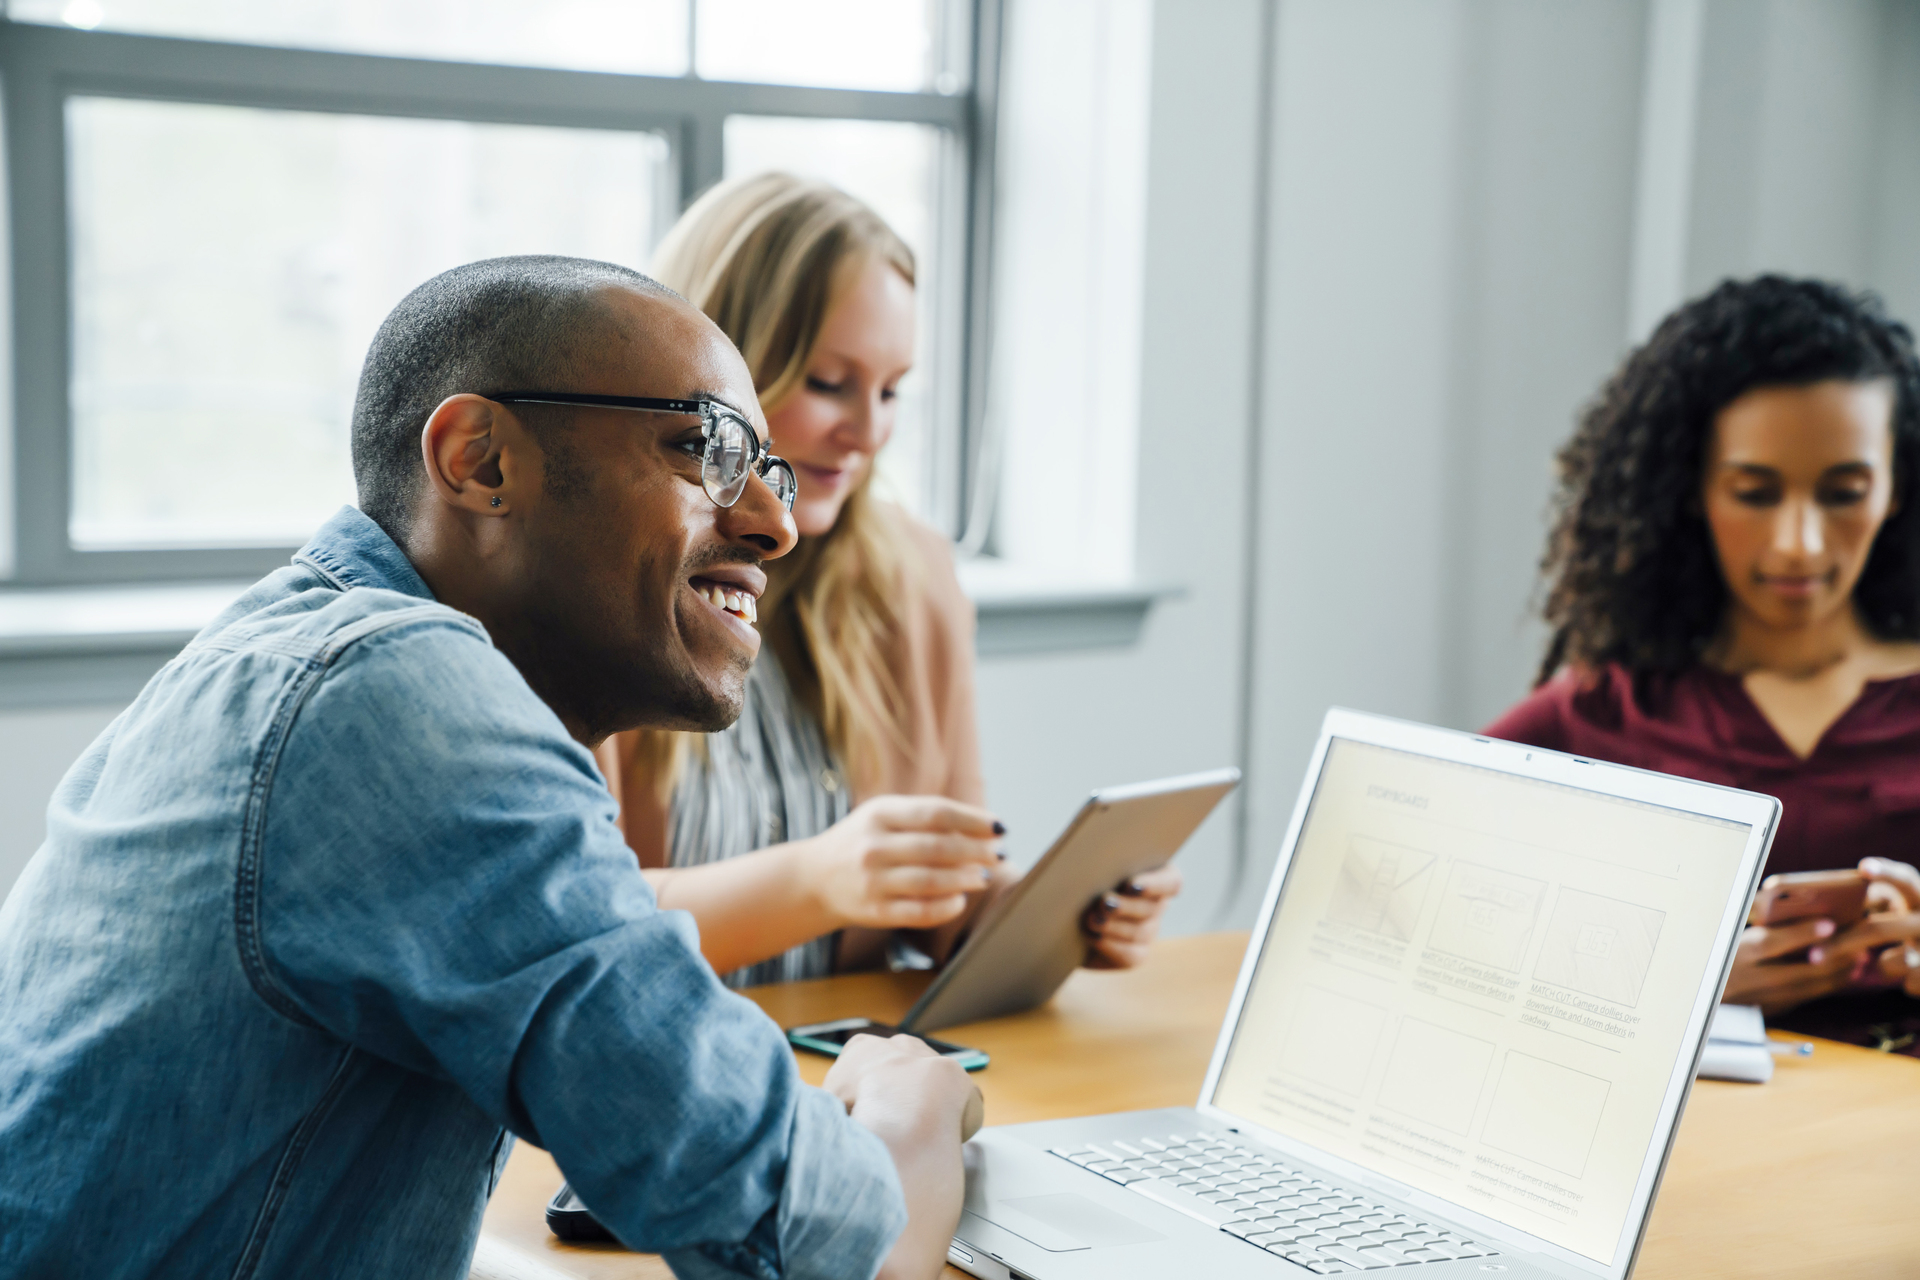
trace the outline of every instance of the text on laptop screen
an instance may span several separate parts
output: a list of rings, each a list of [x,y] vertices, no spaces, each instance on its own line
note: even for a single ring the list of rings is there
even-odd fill
[[[1607,1264],[1612,1263],[1664,1097],[1750,832],[1745,825],[1353,741],[1333,739],[1212,1100],[1229,1113]]]

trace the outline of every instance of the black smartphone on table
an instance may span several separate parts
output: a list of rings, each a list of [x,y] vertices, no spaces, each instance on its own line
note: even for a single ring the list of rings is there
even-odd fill
[[[564,1182],[549,1202],[545,1212],[545,1218],[550,1230],[558,1238],[572,1242],[619,1242],[613,1234],[593,1216],[568,1183]]]
[[[863,1034],[884,1037],[905,1035],[920,1039],[940,1055],[956,1062],[969,1072],[985,1068],[990,1060],[989,1055],[980,1050],[955,1044],[861,1017],[856,1017],[786,1029],[787,1038],[795,1047],[826,1056],[838,1057],[849,1038]]]

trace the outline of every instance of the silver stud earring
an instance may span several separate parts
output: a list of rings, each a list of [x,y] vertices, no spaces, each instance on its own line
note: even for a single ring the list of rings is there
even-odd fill
[[[497,495],[492,497],[490,503],[491,507],[497,508],[502,505],[502,499]]]

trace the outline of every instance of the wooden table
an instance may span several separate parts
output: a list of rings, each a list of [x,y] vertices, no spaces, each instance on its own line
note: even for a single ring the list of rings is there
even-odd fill
[[[1920,1062],[1821,1041],[1811,1059],[1783,1059],[1772,1083],[1760,1086],[1701,1081],[1692,1093],[1635,1276],[1648,1278],[1844,1276],[1851,1280],[1920,1278]],[[1194,1103],[1247,939],[1236,932],[1163,941],[1143,969],[1122,973],[1078,972],[1046,1008],[941,1034],[990,1052],[994,1063],[978,1076],[990,1124]],[[538,1280],[556,1277],[668,1277],[660,1259],[603,1247],[564,1245],[546,1231],[543,1206],[562,1180],[546,1153],[521,1143],[486,1214],[478,1273]],[[858,1014],[889,1020],[905,1013],[926,977],[870,974],[758,989],[750,994],[782,1027]],[[800,1055],[803,1078],[819,1083],[828,1060]]]

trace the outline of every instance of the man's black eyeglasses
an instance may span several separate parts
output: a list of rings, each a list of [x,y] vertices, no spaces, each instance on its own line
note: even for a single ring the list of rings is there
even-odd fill
[[[771,441],[763,445],[751,424],[735,410],[710,398],[692,399],[641,398],[566,392],[510,391],[486,397],[498,403],[525,403],[604,408],[698,416],[703,424],[702,482],[710,498],[720,507],[732,507],[744,492],[749,476],[758,474],[789,512],[793,506],[798,482],[790,464],[770,452]]]

